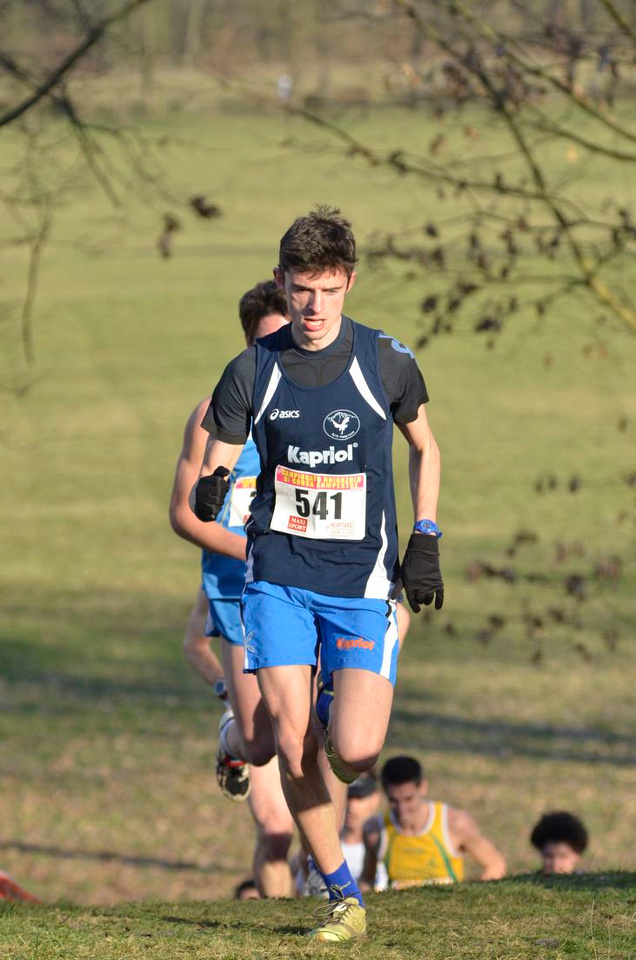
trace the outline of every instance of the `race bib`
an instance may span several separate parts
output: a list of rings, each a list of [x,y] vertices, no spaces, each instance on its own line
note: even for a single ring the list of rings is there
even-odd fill
[[[247,521],[250,514],[251,502],[256,492],[256,486],[257,478],[253,477],[241,476],[233,483],[230,496],[230,506],[229,521],[228,525],[231,527],[242,527]]]
[[[366,473],[345,475],[319,474],[299,471],[278,465],[275,474],[275,486],[276,500],[270,528],[281,532],[314,539],[363,540],[366,530]]]

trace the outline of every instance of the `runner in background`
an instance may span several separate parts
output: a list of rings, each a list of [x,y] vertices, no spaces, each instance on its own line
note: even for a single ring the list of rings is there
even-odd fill
[[[366,850],[363,883],[367,889],[373,886],[379,862],[385,863],[391,888],[398,889],[411,886],[454,883],[464,879],[464,858],[469,857],[481,867],[480,880],[493,880],[503,878],[506,868],[504,858],[490,841],[482,835],[474,818],[467,812],[428,798],[428,784],[421,766],[416,759],[408,756],[397,756],[387,761],[381,772],[381,783],[389,804],[389,810],[384,816],[368,822],[363,830]]]
[[[281,787],[271,721],[262,701],[255,677],[243,673],[244,651],[239,602],[245,579],[245,526],[259,471],[259,458],[253,443],[247,442],[231,477],[230,490],[217,525],[202,524],[188,507],[188,495],[198,476],[208,436],[200,423],[210,403],[209,397],[200,402],[186,423],[182,449],[177,465],[170,507],[170,518],[174,531],[202,549],[202,584],[188,622],[184,644],[186,657],[214,693],[232,708],[225,710],[220,722],[216,777],[225,796],[235,801],[248,799],[257,830],[253,869],[258,890],[263,897],[286,897],[294,894],[287,858],[294,826]],[[238,309],[247,344],[287,323],[285,297],[272,280],[258,284],[242,297]],[[210,648],[211,637],[220,637],[222,666]]]

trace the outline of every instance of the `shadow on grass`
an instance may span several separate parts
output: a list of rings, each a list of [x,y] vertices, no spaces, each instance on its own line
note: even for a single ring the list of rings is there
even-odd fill
[[[219,921],[190,918],[169,915],[157,917],[158,919],[169,923],[184,924],[207,929],[228,929],[237,928],[243,933],[254,931],[262,932],[263,928],[262,920],[257,917],[251,917],[247,912],[245,917],[235,921],[219,920]],[[308,929],[307,925],[268,925],[268,932],[274,934],[302,935],[306,934]]]
[[[476,720],[472,718],[442,714],[421,709],[421,699],[401,696],[392,710],[389,746],[395,740],[399,742],[400,749],[437,750],[503,758],[512,756],[596,764],[608,764],[624,767],[636,767],[636,739],[625,734],[593,727],[563,727],[538,723],[524,723],[495,720]]]
[[[0,672],[13,687],[16,694],[4,709],[8,713],[28,719],[36,715],[83,717],[101,710],[110,714],[131,705],[136,709],[163,710],[168,697],[187,711],[198,710],[203,694],[199,680],[189,673],[181,653],[180,637],[183,626],[174,600],[126,594],[107,593],[100,596],[70,593],[41,600],[38,606],[16,601],[9,608],[7,617],[20,627],[17,632],[4,626],[0,631]],[[502,759],[513,756],[588,764],[606,764],[621,767],[636,767],[636,740],[622,733],[590,726],[553,726],[537,723],[476,719],[462,715],[449,716],[432,709],[430,693],[402,685],[393,712],[388,746],[425,752],[432,750]],[[47,641],[39,633],[39,620],[47,627]]]
[[[188,925],[208,929],[231,928],[239,925],[238,921],[236,922],[217,921],[215,920],[191,919],[183,917],[167,915],[156,918],[168,923]]]
[[[189,673],[180,646],[188,612],[186,600],[182,607],[171,598],[126,592],[84,591],[34,595],[32,585],[25,585],[13,595],[7,596],[2,607],[0,622],[0,673],[9,683],[41,684],[56,686],[87,697],[121,688],[125,693],[150,692],[155,687],[166,693],[173,693],[188,686]]]
[[[157,867],[170,871],[189,871],[206,875],[227,874],[233,874],[241,869],[241,865],[216,865],[212,864],[205,866],[193,861],[168,860],[161,858],[121,854],[113,851],[89,851],[65,849],[57,846],[29,843],[12,839],[0,841],[0,850],[6,850],[32,854],[39,854],[65,860],[80,860],[107,863],[118,863],[141,867]]]
[[[506,877],[503,882],[507,884],[531,884],[549,889],[566,890],[593,890],[600,891],[610,889],[619,889],[636,890],[636,872],[628,871],[601,871],[599,872],[574,874],[568,875],[545,875],[540,873],[522,874]]]
[[[126,702],[144,700],[148,702],[163,700],[167,697],[190,698],[193,690],[200,687],[186,665],[178,642],[174,642],[174,657],[156,665],[150,655],[145,662],[116,659],[102,650],[92,661],[84,649],[79,657],[72,649],[66,651],[46,649],[39,645],[35,638],[16,641],[2,632],[0,636],[0,675],[16,689],[20,686],[40,688],[34,701],[3,708],[12,712],[30,713],[39,711],[44,703],[46,712],[62,715],[66,712],[77,712],[78,706],[93,705],[97,698]],[[106,675],[102,676],[95,675],[97,670]],[[61,703],[55,703],[55,697],[60,697]]]

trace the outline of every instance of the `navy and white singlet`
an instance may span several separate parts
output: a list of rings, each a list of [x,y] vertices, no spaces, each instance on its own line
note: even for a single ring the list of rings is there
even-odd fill
[[[262,466],[247,528],[249,540],[247,582],[262,581],[315,591],[329,596],[387,599],[398,574],[398,540],[392,469],[392,444],[393,424],[389,401],[382,382],[377,344],[382,333],[352,321],[353,343],[350,360],[343,374],[325,387],[303,388],[288,378],[279,359],[280,331],[257,342],[252,431]]]

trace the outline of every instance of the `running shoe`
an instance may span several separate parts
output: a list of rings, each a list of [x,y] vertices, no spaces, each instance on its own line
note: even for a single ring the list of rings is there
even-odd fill
[[[235,719],[232,710],[228,709],[223,714],[219,723],[219,743],[216,758],[216,771],[217,781],[224,796],[233,802],[242,802],[248,798],[250,790],[249,766],[241,759],[230,756],[223,747],[220,735],[229,722]]]
[[[323,907],[319,907],[313,914],[317,916],[324,916],[324,921],[307,935],[309,939],[319,942],[341,943],[366,936],[366,910],[354,896],[331,901]]]
[[[332,771],[337,779],[341,782],[348,785],[357,780],[359,776],[359,772],[349,770],[343,763],[333,746],[328,732],[325,733],[324,751]]]

